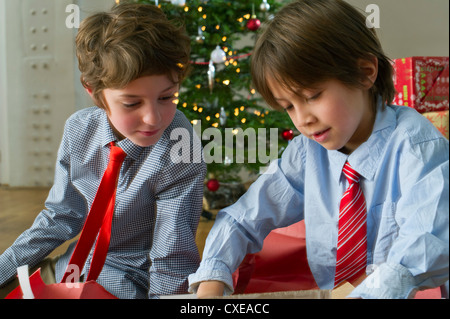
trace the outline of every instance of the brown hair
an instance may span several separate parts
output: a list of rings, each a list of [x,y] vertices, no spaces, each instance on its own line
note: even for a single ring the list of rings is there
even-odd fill
[[[374,29],[366,27],[366,19],[364,15],[343,0],[300,0],[287,5],[280,10],[273,20],[268,23],[257,42],[252,58],[252,78],[255,87],[269,105],[276,109],[281,109],[267,86],[267,76],[270,76],[290,90],[294,91],[300,88],[312,88],[321,82],[332,79],[336,79],[349,86],[360,87],[366,77],[364,73],[358,66],[358,59],[369,59],[374,56],[378,59],[378,77],[371,90],[374,104],[379,94],[384,102],[390,103],[393,99],[395,90],[392,78],[393,72],[391,62],[384,54]]]
[[[107,88],[117,89],[122,88],[134,80],[142,76],[167,74],[171,77],[175,75],[174,82],[181,82],[185,77],[188,69],[190,50],[190,40],[182,28],[170,22],[159,8],[153,5],[127,3],[114,6],[110,12],[97,13],[83,20],[76,38],[76,46],[82,85],[91,90],[95,101],[101,108],[107,108],[102,92]]]

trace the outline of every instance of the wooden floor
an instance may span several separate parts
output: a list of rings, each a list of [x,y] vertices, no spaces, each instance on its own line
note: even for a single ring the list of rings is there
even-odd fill
[[[0,187],[0,254],[4,252],[16,239],[20,234],[31,226],[35,218],[44,207],[44,203],[47,197],[49,190],[48,188],[32,188],[28,189],[18,188],[10,188]],[[197,243],[200,253],[202,253],[206,237],[215,220],[208,220],[202,217],[199,226],[197,234]],[[65,251],[70,242],[67,242],[52,252],[51,256],[59,255]]]

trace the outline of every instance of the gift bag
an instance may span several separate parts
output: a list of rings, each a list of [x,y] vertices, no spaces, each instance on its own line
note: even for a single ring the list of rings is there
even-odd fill
[[[88,281],[84,283],[61,283],[46,285],[42,279],[39,269],[29,277],[28,274],[28,266],[26,265],[18,268],[18,275],[20,286],[10,293],[5,299],[117,299],[117,298],[104,289],[102,286],[95,281]]]
[[[40,271],[35,272],[28,280],[28,266],[23,267],[19,267],[18,272],[20,285],[6,297],[8,299],[23,298],[50,299],[118,299],[108,292],[100,285],[96,281],[104,265],[110,242],[112,221],[115,203],[117,182],[121,166],[126,156],[125,152],[112,141],[110,144],[110,155],[108,165],[104,173],[81,234],[63,277],[61,283],[49,285],[45,285],[40,275]],[[89,271],[85,283],[79,283],[80,275],[95,241],[96,243]]]
[[[106,210],[91,210],[87,218],[80,236],[65,273],[61,282],[59,283],[47,285],[42,280],[39,269],[28,278],[28,266],[26,265],[18,268],[18,277],[20,285],[7,296],[6,299],[118,299],[96,282],[105,262],[110,240],[112,219],[114,208],[115,195],[110,200]],[[96,240],[97,239],[89,272],[85,282],[79,282],[80,275],[90,251]]]

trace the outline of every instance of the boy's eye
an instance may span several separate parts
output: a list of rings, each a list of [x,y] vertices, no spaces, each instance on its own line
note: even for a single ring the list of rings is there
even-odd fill
[[[137,102],[133,103],[123,103],[124,106],[128,108],[131,108],[139,105],[140,103],[141,102]]]
[[[287,112],[288,112],[293,109],[293,105],[291,105],[293,104],[289,105],[283,109]]]
[[[305,98],[309,101],[313,101],[320,97],[320,96],[322,92],[320,92],[313,95],[313,96]]]
[[[161,97],[160,100],[164,101],[169,100],[174,98],[174,95],[172,94],[173,95]]]
[[[160,100],[163,101],[173,100],[177,98],[178,94],[179,93],[175,93],[165,96],[161,97]]]

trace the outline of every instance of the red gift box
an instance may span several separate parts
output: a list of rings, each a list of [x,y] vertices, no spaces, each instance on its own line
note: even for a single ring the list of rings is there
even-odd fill
[[[394,83],[397,93],[394,99],[393,104],[408,106],[414,108],[420,113],[441,111],[449,109],[449,57],[409,57],[394,60],[394,68],[395,70]]]

